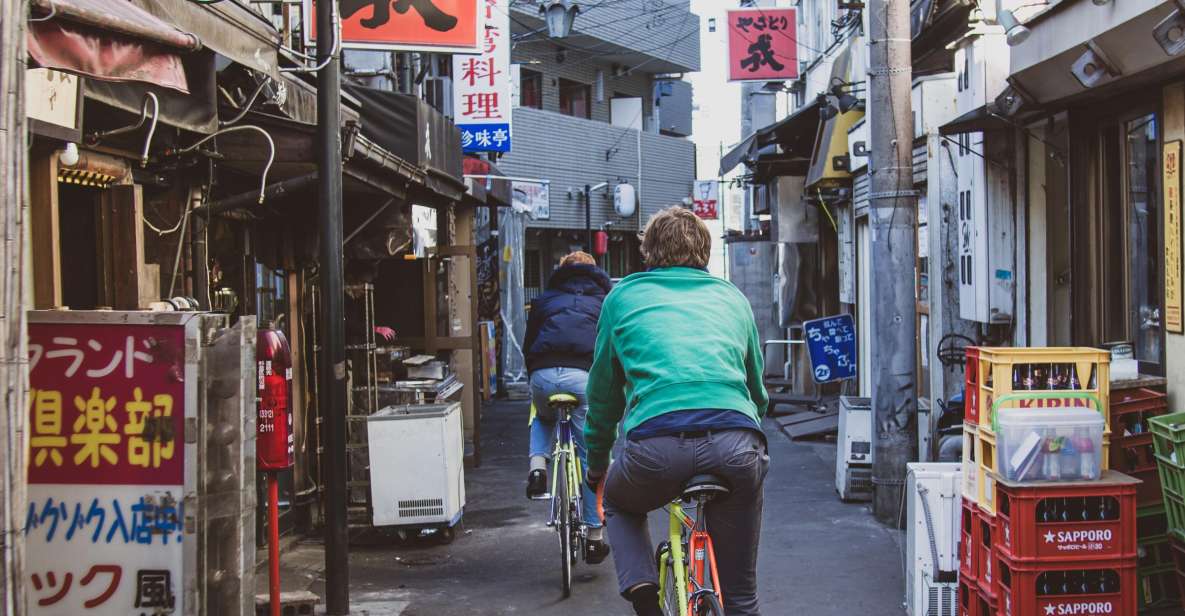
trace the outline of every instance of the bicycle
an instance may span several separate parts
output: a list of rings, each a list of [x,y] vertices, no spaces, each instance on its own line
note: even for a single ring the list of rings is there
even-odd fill
[[[666,507],[669,514],[669,538],[658,545],[655,556],[659,573],[659,588],[660,606],[667,616],[723,616],[723,601],[712,541],[707,531],[705,513],[707,505],[716,499],[726,497],[730,490],[726,482],[716,475],[705,474],[694,476],[685,483],[681,496]],[[689,516],[684,509],[684,504],[696,504],[694,517]]]
[[[560,541],[563,597],[567,598],[571,595],[572,569],[578,559],[585,559],[587,555],[587,528],[582,517],[582,500],[583,468],[575,446],[571,414],[579,405],[579,399],[571,394],[560,393],[549,396],[548,405],[556,413],[555,438],[551,463],[550,494],[538,498],[551,500],[551,509],[548,526],[556,529]],[[536,410],[532,404],[530,422],[536,419]]]

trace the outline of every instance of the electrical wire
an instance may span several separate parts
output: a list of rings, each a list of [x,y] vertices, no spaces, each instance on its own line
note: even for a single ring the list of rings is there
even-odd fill
[[[265,74],[263,79],[257,88],[240,110],[238,114],[231,119],[226,121],[220,121],[218,126],[223,127],[232,125],[241,120],[250,110],[267,85],[271,83],[273,79]]]
[[[56,16],[56,7],[53,0],[49,0],[49,4],[50,10],[49,14],[43,17],[39,18],[34,18],[30,17],[27,21],[30,23],[35,23],[48,21],[52,19]]]
[[[826,215],[829,220],[834,231],[838,234],[838,229],[836,221],[832,215],[822,196],[821,189],[817,187],[817,194],[819,205]]]
[[[262,204],[265,199],[265,192],[267,184],[267,177],[275,158],[275,142],[269,133],[261,127],[253,125],[240,125],[219,130],[184,148],[174,150],[168,153],[179,155],[194,151],[204,143],[220,135],[235,132],[248,130],[257,131],[264,136],[269,146],[269,156],[260,179],[260,189],[258,203]]]
[[[279,71],[283,73],[306,73],[319,71],[329,64],[339,53],[342,45],[341,20],[339,9],[336,1],[330,2],[332,27],[334,38],[334,43],[329,54],[318,64],[312,67],[288,67],[280,68]],[[298,52],[293,52],[303,57],[308,58],[307,54],[302,54]]]

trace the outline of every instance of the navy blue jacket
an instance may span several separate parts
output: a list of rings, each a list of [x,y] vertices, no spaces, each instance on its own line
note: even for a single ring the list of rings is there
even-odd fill
[[[611,288],[611,281],[606,273],[595,265],[573,264],[557,268],[549,280],[545,291],[531,302],[524,347],[526,364],[529,372],[548,367],[566,367],[587,370],[591,367],[597,332],[597,324],[603,301]]]

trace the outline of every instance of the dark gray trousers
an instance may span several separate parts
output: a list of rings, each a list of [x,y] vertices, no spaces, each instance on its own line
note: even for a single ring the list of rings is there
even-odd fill
[[[707,508],[707,528],[713,542],[727,616],[759,616],[756,570],[763,500],[762,485],[768,469],[769,460],[763,434],[752,430],[732,429],[692,438],[664,436],[626,442],[621,456],[610,465],[606,480],[604,502],[608,534],[622,594],[640,583],[658,583],[655,553],[648,528],[647,514],[676,499],[686,481],[697,474],[712,473],[728,481],[731,491],[727,498],[711,503]]]

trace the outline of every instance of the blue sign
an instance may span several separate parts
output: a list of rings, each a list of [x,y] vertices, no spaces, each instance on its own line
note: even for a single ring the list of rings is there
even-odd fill
[[[845,314],[812,320],[803,323],[804,333],[812,366],[812,372],[815,382],[820,383],[851,379],[857,377],[857,359],[856,334],[852,316]]]
[[[476,152],[509,152],[511,148],[510,123],[502,124],[457,124],[461,132],[461,143],[463,151],[467,153]]]

